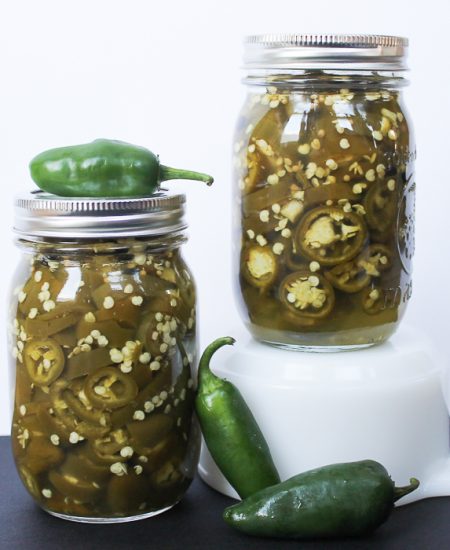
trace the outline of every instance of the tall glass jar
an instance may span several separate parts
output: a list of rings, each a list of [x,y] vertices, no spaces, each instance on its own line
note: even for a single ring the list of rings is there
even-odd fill
[[[19,198],[16,203],[15,231],[23,259],[16,273],[10,312],[11,366],[15,380],[15,393],[12,432],[13,453],[20,478],[36,502],[51,514],[70,520],[86,522],[120,522],[147,517],[164,511],[179,501],[191,482],[197,465],[199,446],[199,431],[193,421],[194,384],[191,369],[196,356],[195,289],[191,274],[181,256],[180,247],[185,240],[184,195],[125,200],[65,199],[36,193]]]
[[[386,36],[320,35],[251,36],[247,41],[245,63],[248,95],[240,115],[235,138],[234,174],[236,194],[236,270],[239,274],[239,299],[244,322],[256,339],[282,347],[322,351],[365,347],[386,340],[397,328],[411,294],[411,261],[414,249],[414,206],[415,184],[413,168],[415,149],[410,123],[403,102],[401,90],[407,83],[405,79],[406,39]]]

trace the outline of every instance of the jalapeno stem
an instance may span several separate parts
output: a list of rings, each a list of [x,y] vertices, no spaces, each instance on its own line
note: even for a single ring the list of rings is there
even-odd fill
[[[223,337],[218,339],[217,339],[208,346],[204,351],[200,359],[198,372],[199,376],[199,383],[204,387],[209,389],[207,390],[212,390],[214,386],[223,381],[213,374],[210,368],[210,361],[212,357],[217,350],[225,345],[232,345],[235,343],[235,339],[231,337]]]
[[[404,496],[410,493],[418,488],[420,484],[419,480],[415,478],[411,478],[410,480],[410,484],[406,486],[402,487],[395,487],[394,490],[394,502],[395,502]]]
[[[197,180],[205,182],[209,186],[214,182],[213,178],[207,174],[188,170],[172,168],[160,164],[159,173],[159,181],[164,181],[174,179]]]

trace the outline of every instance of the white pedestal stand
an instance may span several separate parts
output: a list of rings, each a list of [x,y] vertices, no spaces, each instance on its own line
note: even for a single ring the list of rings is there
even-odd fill
[[[230,333],[237,341],[234,347],[221,349],[212,360],[213,371],[236,385],[244,396],[269,444],[276,465],[283,480],[306,470],[327,464],[366,459],[376,459],[386,467],[397,485],[407,485],[410,477],[417,477],[421,482],[420,488],[400,501],[400,505],[426,497],[450,495],[449,416],[444,396],[442,373],[423,334],[402,325],[398,334],[385,344],[358,351],[331,353],[311,353],[280,350],[254,341],[243,328]],[[203,444],[199,469],[202,479],[218,491],[236,498],[236,494],[220,472]]]

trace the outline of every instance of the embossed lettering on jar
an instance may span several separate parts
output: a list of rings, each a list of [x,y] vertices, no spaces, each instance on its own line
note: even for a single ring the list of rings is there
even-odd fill
[[[19,198],[16,204],[16,231],[18,244],[25,254],[15,276],[10,313],[11,364],[15,385],[12,437],[13,452],[18,472],[26,488],[40,506],[54,515],[75,521],[96,522],[126,521],[150,516],[168,509],[181,499],[194,476],[199,452],[199,432],[193,419],[194,386],[191,369],[196,354],[195,291],[193,279],[181,256],[180,247],[184,240],[184,196],[157,196],[147,199],[117,200],[69,200],[37,194]]]
[[[404,38],[377,36],[293,36],[250,37],[246,44],[247,98],[239,118],[234,145],[234,173],[238,219],[235,257],[239,274],[239,293],[242,315],[250,331],[257,339],[283,347],[318,350],[359,348],[385,341],[397,328],[411,294],[411,261],[414,250],[414,204],[415,184],[413,168],[415,149],[410,122],[404,107],[401,88],[405,85],[405,53],[408,45]]]

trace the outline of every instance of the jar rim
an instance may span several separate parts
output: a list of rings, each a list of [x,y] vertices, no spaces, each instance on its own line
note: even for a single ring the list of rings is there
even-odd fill
[[[15,200],[14,232],[21,237],[43,237],[67,239],[94,239],[157,236],[168,235],[186,230],[185,211],[186,198],[184,194],[172,194],[161,191],[148,197],[100,198],[75,198],[55,196],[39,191],[18,195]]]
[[[268,34],[247,36],[244,41],[244,68],[249,69],[285,69],[356,70],[403,71],[407,70],[406,60],[408,48],[408,38],[398,36],[370,34]]]

